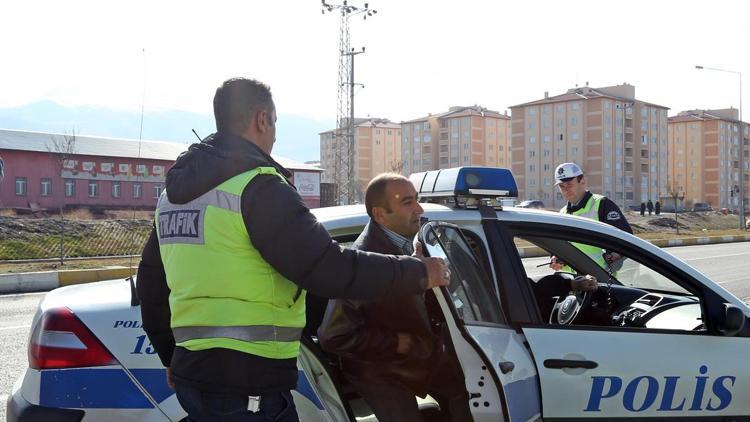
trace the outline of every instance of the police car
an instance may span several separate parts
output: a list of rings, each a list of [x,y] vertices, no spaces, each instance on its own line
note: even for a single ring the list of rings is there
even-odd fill
[[[428,255],[445,257],[451,268],[450,285],[427,292],[439,305],[429,317],[449,335],[448,352],[462,367],[467,398],[475,421],[670,419],[693,420],[750,420],[750,365],[746,364],[750,343],[749,307],[709,278],[654,245],[602,223],[578,217],[502,206],[502,198],[518,196],[515,181],[507,169],[464,167],[411,175],[429,220],[418,233]],[[186,416],[166,383],[164,371],[141,326],[140,312],[132,280],[118,280],[59,288],[45,296],[34,318],[29,344],[29,367],[8,399],[8,421],[180,420]],[[300,357],[298,386],[293,395],[302,421],[374,420],[368,408],[342,377],[335,358],[320,349],[315,335],[327,302],[310,294]],[[343,244],[353,241],[369,221],[363,206],[346,206],[312,210],[334,238]],[[603,254],[615,252],[625,258],[603,268],[581,250],[581,245],[596,246]],[[582,274],[597,277],[597,290],[584,292],[568,291],[571,279]],[[548,265],[550,255],[564,261],[572,271],[554,273]],[[426,420],[441,416],[434,403],[424,402]],[[530,253],[547,258],[526,258]]]

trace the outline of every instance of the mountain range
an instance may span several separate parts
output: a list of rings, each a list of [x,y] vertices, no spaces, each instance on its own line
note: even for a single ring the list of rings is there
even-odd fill
[[[196,131],[199,136],[204,137],[215,131],[213,115],[179,110],[156,110],[144,112],[142,136],[140,136],[140,112],[92,106],[67,106],[46,100],[11,108],[0,108],[0,128],[6,129],[58,133],[74,133],[82,135],[117,138],[153,140],[180,143],[192,143],[198,140],[192,130]],[[335,120],[321,121],[295,115],[279,114],[277,126],[277,141],[273,153],[300,162],[319,160],[319,133],[335,127]]]

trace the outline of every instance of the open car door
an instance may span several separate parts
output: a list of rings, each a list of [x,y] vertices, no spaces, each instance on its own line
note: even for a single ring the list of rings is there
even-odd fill
[[[452,273],[449,286],[434,290],[446,322],[446,328],[457,359],[462,369],[469,398],[469,406],[475,421],[526,421],[539,419],[541,414],[538,377],[534,364],[521,336],[508,324],[500,305],[498,289],[486,269],[481,266],[472,248],[458,227],[449,223],[429,222],[420,230],[420,238],[426,255],[444,258]],[[483,243],[475,241],[474,248],[485,248]]]

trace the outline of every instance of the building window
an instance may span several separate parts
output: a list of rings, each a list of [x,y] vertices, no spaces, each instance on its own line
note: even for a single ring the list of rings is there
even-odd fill
[[[41,183],[40,190],[41,196],[49,196],[51,193],[51,179],[47,178],[43,178],[42,180],[41,178]]]
[[[572,126],[576,126],[578,122],[578,121],[577,117],[571,117],[571,124]]]
[[[112,191],[111,193],[113,198],[120,198],[121,196],[121,182],[117,181],[113,181],[112,184]]]
[[[154,199],[158,199],[161,195],[163,190],[163,186],[160,184],[155,184],[153,188],[154,188]]]
[[[98,182],[96,181],[89,181],[88,184],[88,196],[91,197],[97,197],[98,195]]]
[[[73,197],[75,194],[75,180],[73,179],[65,179],[65,196],[68,197]]]
[[[580,108],[580,102],[573,102],[571,106],[572,110],[579,110]]]
[[[26,196],[27,192],[27,178],[23,177],[17,177],[15,180],[15,194],[19,196]]]

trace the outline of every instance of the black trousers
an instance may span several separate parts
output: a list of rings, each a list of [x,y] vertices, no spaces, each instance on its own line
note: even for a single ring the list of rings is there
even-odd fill
[[[419,411],[415,392],[398,382],[378,381],[367,381],[356,379],[350,379],[349,381],[372,409],[379,422],[425,422],[424,416]],[[445,362],[437,367],[428,384],[427,391],[440,405],[442,417],[440,421],[469,422],[473,420],[469,408],[468,397],[460,370],[455,363]]]

